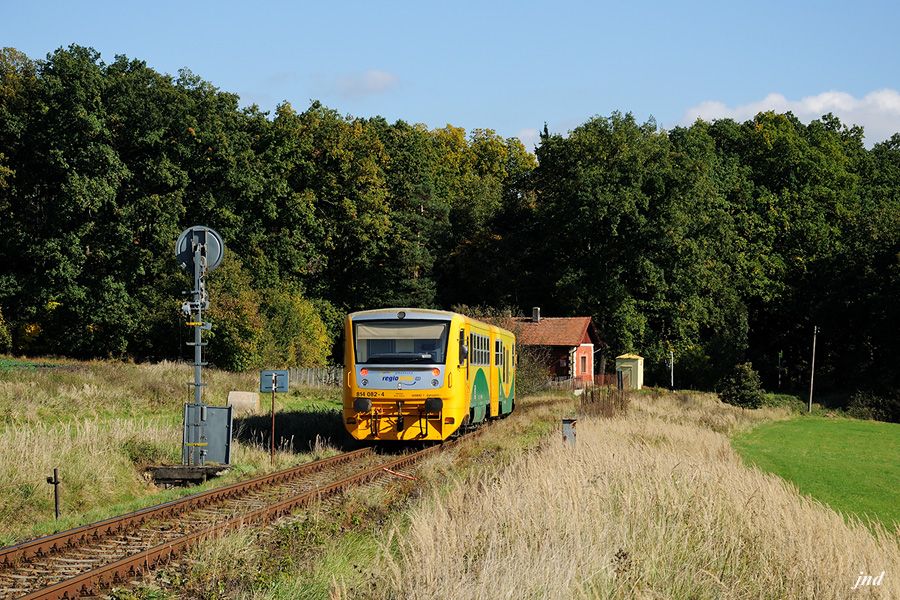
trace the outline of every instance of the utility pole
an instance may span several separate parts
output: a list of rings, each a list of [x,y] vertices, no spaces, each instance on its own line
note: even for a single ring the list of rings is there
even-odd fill
[[[782,350],[779,350],[778,355],[778,364],[777,369],[778,387],[779,391],[781,389],[782,373],[782,366],[781,368],[782,360]]]
[[[674,354],[673,350],[670,350],[670,389],[674,391]]]
[[[812,407],[813,392],[814,376],[815,365],[816,343],[816,339],[818,331],[818,326],[814,326],[814,332],[812,348],[811,374],[810,379],[810,385],[808,407],[808,413],[811,413]]]

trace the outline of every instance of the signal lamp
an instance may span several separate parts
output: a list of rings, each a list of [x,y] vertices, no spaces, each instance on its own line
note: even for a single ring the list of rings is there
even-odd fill
[[[362,368],[360,371],[360,375],[364,377],[368,375],[369,372],[367,368]]]
[[[432,371],[433,376],[437,377],[438,376],[440,375],[440,369],[436,368],[433,368]]]

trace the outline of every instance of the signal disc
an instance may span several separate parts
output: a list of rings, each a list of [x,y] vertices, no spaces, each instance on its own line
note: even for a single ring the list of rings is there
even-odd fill
[[[175,247],[176,258],[182,268],[189,271],[193,271],[194,246],[195,241],[205,246],[207,271],[212,271],[220,264],[224,253],[224,245],[221,235],[214,230],[205,226],[192,226],[182,232],[177,239]]]

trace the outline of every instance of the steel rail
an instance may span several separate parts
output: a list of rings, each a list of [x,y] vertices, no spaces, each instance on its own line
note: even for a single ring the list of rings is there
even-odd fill
[[[384,475],[386,471],[405,467],[448,447],[451,443],[431,447],[382,463],[340,480],[255,510],[194,533],[189,534],[60,582],[22,597],[22,600],[69,600],[85,595],[95,594],[100,588],[125,582],[185,551],[196,543],[248,525],[256,525],[272,521],[302,506],[308,506],[314,502],[340,493],[353,486],[362,484]]]
[[[334,465],[352,461],[372,453],[371,447],[362,449],[307,463],[251,479],[191,495],[175,500],[97,522],[6,547],[0,549],[0,567],[8,568],[34,557],[43,557],[55,552],[71,549],[90,541],[96,541],[108,536],[140,526],[152,520],[170,518],[183,512],[260,489],[323,470]]]

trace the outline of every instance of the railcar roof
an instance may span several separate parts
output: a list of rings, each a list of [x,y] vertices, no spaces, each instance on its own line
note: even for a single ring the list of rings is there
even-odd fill
[[[444,318],[449,319],[458,314],[453,312],[428,309],[396,307],[398,308],[384,308],[361,311],[350,313],[350,317],[354,319],[364,318],[369,319],[397,318],[398,312],[405,312],[409,318]]]
[[[491,331],[499,331],[510,333],[509,331],[493,324],[482,321],[458,313],[447,311],[430,309],[397,307],[395,308],[384,308],[360,311],[355,312],[348,315],[352,320],[369,320],[396,319],[399,312],[406,312],[406,318],[417,319],[449,320],[457,316],[463,317],[484,327]]]

